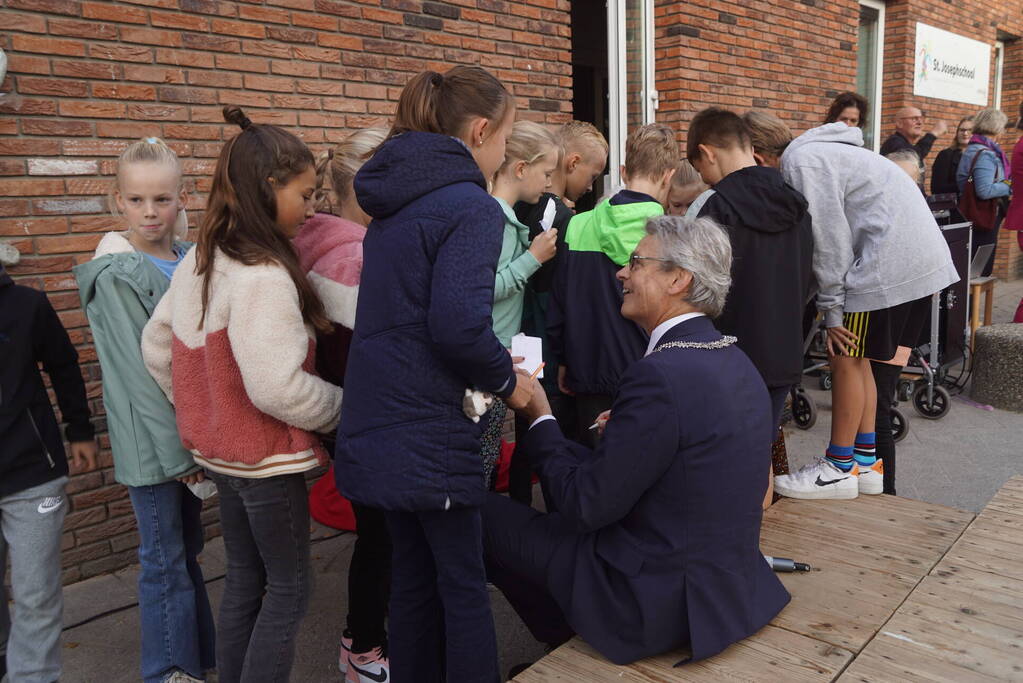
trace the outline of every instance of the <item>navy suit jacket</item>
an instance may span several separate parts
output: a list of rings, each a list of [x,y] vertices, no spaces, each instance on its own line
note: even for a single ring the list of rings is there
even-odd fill
[[[761,376],[737,345],[721,349],[665,349],[634,362],[623,376],[602,441],[596,452],[565,439],[555,420],[540,422],[527,433],[524,443],[562,520],[578,529],[577,543],[562,544],[548,565],[548,585],[573,629],[612,662],[623,664],[691,643],[693,659],[703,659],[752,634],[769,622],[789,600],[789,595],[763,559],[759,547],[762,505],[768,482],[772,421],[768,395]],[[674,326],[659,341],[713,341],[721,337],[708,317],[696,317]]]

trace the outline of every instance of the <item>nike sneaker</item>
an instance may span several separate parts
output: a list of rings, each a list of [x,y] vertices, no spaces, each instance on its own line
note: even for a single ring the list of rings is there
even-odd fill
[[[378,647],[366,653],[350,653],[345,681],[349,683],[386,683],[389,679],[389,664],[388,659],[382,648]]]
[[[822,457],[792,474],[774,476],[774,492],[786,497],[801,499],[855,499],[859,493],[858,468],[855,464],[849,472],[844,472]]]
[[[863,494],[875,495],[883,493],[883,461],[879,459],[869,467],[858,465],[858,493]]]
[[[342,674],[346,673],[348,666],[348,661],[351,654],[352,640],[351,634],[346,628],[342,634],[340,645],[339,659],[338,661],[339,669]]]

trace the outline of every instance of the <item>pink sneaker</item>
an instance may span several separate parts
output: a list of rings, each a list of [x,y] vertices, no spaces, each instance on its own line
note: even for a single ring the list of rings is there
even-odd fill
[[[389,664],[388,659],[381,648],[377,647],[367,653],[350,653],[346,677],[346,683],[386,683],[389,679]]]
[[[347,671],[348,667],[348,661],[351,654],[352,638],[349,632],[345,630],[342,635],[340,643],[340,648],[338,664],[340,672],[344,675]]]

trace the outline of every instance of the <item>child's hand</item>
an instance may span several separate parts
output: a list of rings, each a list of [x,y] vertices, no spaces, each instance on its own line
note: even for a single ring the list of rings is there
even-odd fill
[[[186,485],[197,484],[201,482],[205,479],[204,471],[200,470],[199,471],[178,477],[177,480]]]
[[[541,264],[545,263],[551,259],[556,255],[556,247],[557,229],[552,228],[537,235],[533,240],[528,250],[536,259]]]
[[[94,439],[89,441],[71,442],[69,449],[71,460],[72,470],[76,473],[92,471],[96,468],[96,460],[98,453],[98,446]]]

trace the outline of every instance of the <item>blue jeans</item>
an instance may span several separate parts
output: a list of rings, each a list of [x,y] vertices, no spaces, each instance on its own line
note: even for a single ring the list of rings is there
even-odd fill
[[[224,593],[220,608],[217,658],[219,683],[288,683],[295,654],[295,639],[308,604],[310,589],[310,528],[307,490],[303,473],[256,479],[212,473],[220,498],[220,518],[228,565]]]
[[[140,535],[139,556],[141,567],[138,584],[141,625],[141,671],[145,683],[157,683],[178,669],[194,677],[203,678],[203,672],[215,667],[215,637],[213,617],[202,573],[197,558],[204,545],[203,529],[200,517],[202,502],[180,482],[173,481],[151,486],[128,487]]]
[[[484,568],[480,510],[476,508],[455,508],[444,511],[402,512],[385,511],[393,547],[391,594],[388,627],[390,672],[394,683],[494,683],[499,681],[496,638]]]

